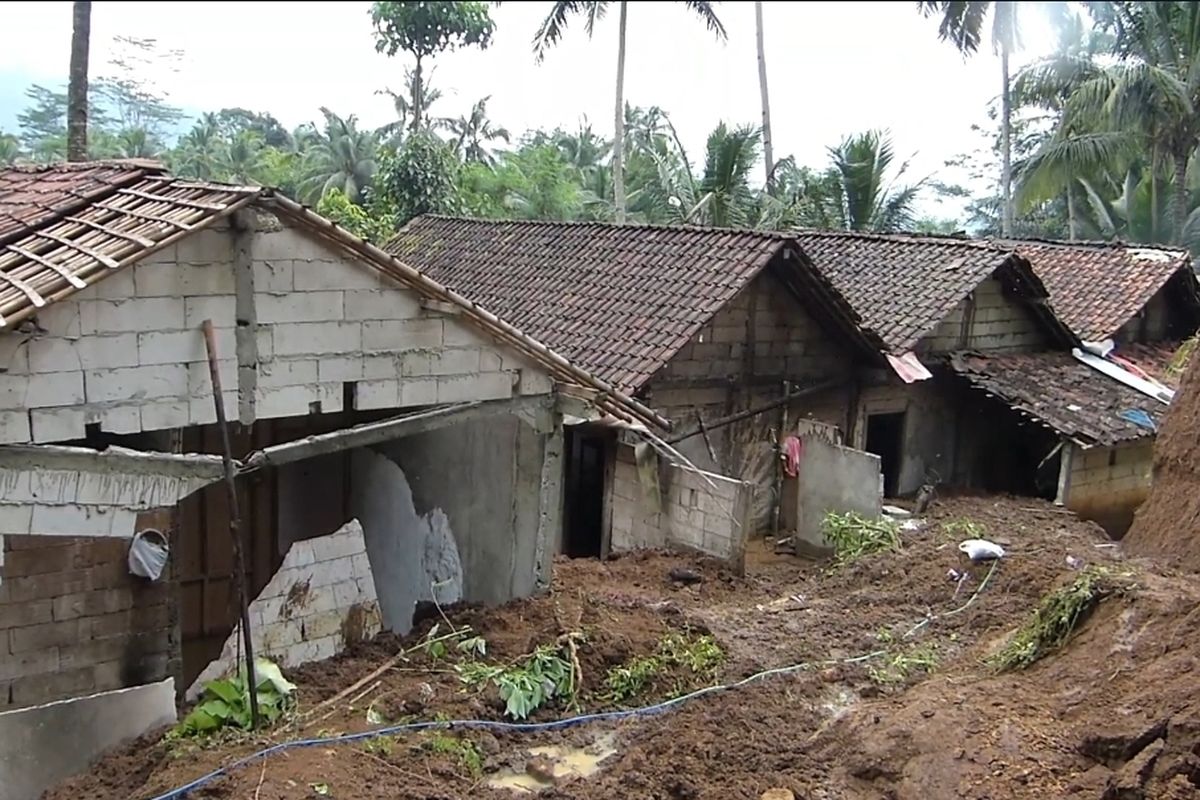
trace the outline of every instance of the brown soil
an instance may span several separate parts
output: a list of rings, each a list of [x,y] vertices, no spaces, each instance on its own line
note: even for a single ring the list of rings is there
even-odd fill
[[[1153,482],[1149,496],[1139,509],[1122,544],[1131,553],[1157,557],[1176,568],[1193,572],[1200,571],[1200,359],[1192,359],[1156,439]]]
[[[487,638],[489,660],[508,661],[569,631],[582,631],[583,709],[611,708],[598,695],[608,668],[652,652],[667,630],[710,631],[729,655],[717,678],[733,682],[762,670],[807,662],[810,668],[764,678],[741,688],[707,695],[659,714],[532,733],[473,730],[400,734],[385,746],[348,742],[284,751],[215,779],[192,797],[279,800],[306,798],[515,798],[519,795],[486,784],[502,768],[548,773],[550,765],[527,751],[542,745],[586,746],[610,735],[615,751],[591,777],[561,779],[542,798],[758,798],[769,788],[787,788],[798,798],[1076,798],[1094,800],[1196,796],[1200,778],[1200,674],[1189,640],[1200,620],[1200,586],[1121,559],[1096,527],[1037,500],[962,497],[939,501],[920,532],[906,533],[902,553],[873,556],[831,574],[826,566],[752,551],[746,577],[735,577],[712,562],[668,554],[637,554],[607,562],[559,561],[552,594],[493,609],[452,609],[454,623],[471,625]],[[46,794],[47,800],[152,798],[276,741],[367,730],[366,708],[372,704],[387,717],[501,719],[497,697],[464,693],[454,674],[428,671],[428,661],[415,657],[400,671],[392,671],[352,706],[345,700],[256,739],[189,748],[150,737],[102,760],[94,769]],[[1134,591],[1105,601],[1062,651],[1019,673],[995,675],[982,663],[1048,591],[1074,575],[1067,556],[1133,573]],[[430,618],[404,641],[384,635],[332,660],[296,671],[301,714],[371,672],[434,624]],[[985,535],[1004,544],[1008,554],[994,569],[966,565],[954,545],[965,536]],[[465,766],[446,737],[462,737],[482,754],[481,774]],[[691,567],[705,580],[683,588],[666,577],[677,566]],[[951,568],[972,573],[961,587],[946,576]],[[541,721],[568,715],[559,707],[538,712]],[[658,701],[669,688],[661,685],[637,704]]]

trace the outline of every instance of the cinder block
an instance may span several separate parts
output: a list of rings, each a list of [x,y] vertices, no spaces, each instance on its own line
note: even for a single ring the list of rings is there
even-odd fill
[[[362,347],[365,352],[384,352],[425,349],[442,347],[443,321],[439,319],[413,319],[409,320],[370,321],[362,322]]]
[[[25,405],[32,408],[39,407],[51,407],[77,405],[84,402],[84,380],[83,373],[79,371],[29,375],[28,380],[28,387],[25,397]]]
[[[513,388],[513,376],[508,373],[486,373],[473,375],[441,377],[437,379],[437,403],[453,403],[480,400],[502,399],[511,397]]]
[[[400,386],[399,405],[403,407],[433,405],[439,402],[438,387],[438,380],[434,378],[426,378],[422,379],[405,379]]]
[[[290,323],[295,322],[319,322],[340,320],[344,317],[343,291],[313,291],[307,292],[296,291],[286,294],[255,294],[255,305],[258,324]]]
[[[256,392],[256,413],[259,418],[276,418],[292,416],[304,416],[308,414],[310,404],[320,399],[316,386],[290,386],[271,388],[259,386]]]
[[[208,228],[191,234],[176,243],[176,261],[181,264],[229,263],[232,259],[233,238],[229,232],[216,228]]]
[[[133,603],[132,593],[127,589],[117,588],[70,594],[53,598],[53,617],[56,622],[119,612],[132,607]],[[106,658],[97,658],[96,661],[109,660]],[[117,652],[113,657],[120,656]]]
[[[328,659],[337,654],[341,648],[340,630],[330,635],[314,640],[310,640],[309,643],[313,648],[312,655],[312,661],[320,661]]]
[[[422,309],[416,296],[412,291],[401,289],[378,289],[374,290],[351,290],[345,292],[345,318],[355,320],[390,320],[407,319],[419,317]]]
[[[107,271],[104,275],[93,280],[87,288],[76,293],[73,298],[76,301],[92,299],[129,299],[136,295],[132,268],[127,267],[116,271]]]
[[[210,366],[206,360],[202,362],[195,362],[187,365],[188,380],[187,387],[187,395],[194,399],[198,397],[210,397],[214,389],[212,382]],[[218,361],[218,375],[223,392],[236,391],[238,387],[238,364],[236,360],[228,357]]]
[[[260,360],[273,357],[274,353],[273,342],[273,331],[271,327],[267,326],[259,326],[255,331],[255,339],[257,355]]]
[[[136,433],[141,430],[141,418],[139,406],[134,405],[103,408],[93,412],[89,412],[87,422],[99,422],[103,431],[115,434],[125,434]]]
[[[34,409],[30,411],[33,441],[38,443],[67,441],[85,438],[85,412],[82,408],[65,407],[53,409]]]
[[[258,369],[258,387],[268,388],[314,384],[318,381],[318,361],[314,359],[274,359],[260,361]]]
[[[356,536],[340,535],[330,535],[310,540],[315,561],[320,562],[352,557],[357,554],[364,554],[364,544],[362,539]]]
[[[206,340],[201,328],[191,330],[164,332],[150,332],[138,334],[138,360],[141,365],[176,364],[208,361]],[[235,357],[236,348],[235,331],[231,328],[214,329],[214,345],[219,359],[230,359]]]
[[[371,577],[372,575],[369,558],[366,552],[361,551],[361,544],[358,552],[351,555],[352,565],[352,573],[356,579],[361,578]]]
[[[394,354],[384,354],[382,355],[367,355],[362,357],[362,378],[367,380],[380,379],[393,379],[401,376],[401,365],[402,355]]]
[[[281,324],[273,326],[273,347],[275,356],[336,354],[355,353],[361,350],[363,337],[362,324],[355,322],[314,322]]]
[[[493,341],[466,323],[453,319],[444,319],[444,344],[448,347],[486,347],[496,345]]]
[[[150,402],[142,405],[140,410],[142,427],[145,431],[165,430],[175,428],[187,427],[190,422],[190,399]]]
[[[380,285],[377,272],[365,266],[347,261],[336,261],[328,260],[310,261],[294,260],[293,265],[293,286],[295,291],[301,292],[325,290],[360,290],[377,289]]]
[[[310,588],[326,587],[348,580],[353,582],[352,563],[350,559],[337,559],[332,561],[318,562],[312,566],[313,571]]]
[[[35,372],[52,372],[137,366],[138,362],[138,333],[125,333],[114,335],[96,335],[77,339],[43,338],[29,342],[30,367]]]
[[[12,628],[48,623],[52,621],[52,613],[53,601],[48,599],[22,603],[9,603],[0,605],[0,631]],[[0,641],[4,640],[4,634],[0,632]],[[66,548],[54,548],[57,550]]]
[[[479,349],[444,349],[434,354],[430,357],[428,374],[439,376],[448,375],[466,375],[481,372],[481,358]],[[497,362],[496,368],[497,372],[499,366]],[[408,354],[404,357],[407,361]]]
[[[262,292],[283,293],[290,292],[294,289],[292,263],[290,259],[269,260],[256,259],[252,266],[254,281],[254,288],[256,292]]]
[[[30,420],[28,413],[21,411],[0,411],[0,444],[15,443],[25,443],[31,440]]]
[[[42,651],[61,646],[73,644],[81,639],[79,621],[71,620],[42,624],[13,629],[9,633],[9,648],[13,654],[36,651]]]
[[[97,370],[85,372],[87,384],[87,402],[92,403],[115,401],[128,401],[169,397],[186,397],[188,384],[188,367],[183,363],[104,370]]]
[[[361,410],[395,408],[400,406],[400,382],[394,379],[360,381],[355,388],[355,410]]]
[[[233,268],[229,260],[199,264],[141,263],[136,265],[133,270],[136,293],[139,297],[156,297],[160,296],[177,297],[232,294],[236,291]]]
[[[41,310],[37,316],[38,325],[46,332],[46,336],[68,338],[80,338],[82,331],[80,301],[70,299],[50,306]]]
[[[59,667],[59,650],[52,646],[40,650],[15,652],[0,660],[0,680],[9,680],[29,676],[44,675],[56,672]],[[39,628],[45,626],[33,626]]]
[[[206,319],[211,319],[214,328],[235,328],[237,323],[236,312],[236,298],[231,295],[188,297],[183,300],[185,311],[183,325],[163,326],[167,327],[193,329],[199,330]]]
[[[532,395],[547,394],[553,391],[553,380],[547,375],[534,367],[530,367],[519,370],[518,386],[517,390],[520,395]]]
[[[155,298],[137,298],[121,301],[94,300],[80,302],[81,334],[86,335],[101,333],[136,332],[158,330],[182,329],[185,320],[183,299],[176,297],[159,297]]]
[[[30,533],[32,522],[32,516],[33,506],[28,504],[16,504],[9,502],[0,502],[0,535],[26,535]],[[12,581],[7,581],[10,585]]]
[[[326,358],[318,360],[318,380],[325,382],[335,382],[358,381],[363,378],[363,357],[355,355]]]

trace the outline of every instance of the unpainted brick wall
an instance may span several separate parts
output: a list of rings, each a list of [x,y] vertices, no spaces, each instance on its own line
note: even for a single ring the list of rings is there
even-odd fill
[[[256,656],[266,657],[287,668],[331,657],[348,645],[373,637],[381,629],[381,617],[373,578],[366,550],[363,529],[358,520],[351,520],[335,533],[292,543],[278,571],[249,606],[250,622]],[[188,691],[188,697],[198,696],[204,682],[231,672],[240,650],[240,624],[231,634],[222,649],[221,656],[204,669]]]
[[[32,536],[6,536],[0,591],[0,708],[13,708],[162,680],[175,672],[178,666],[169,577],[153,583],[129,573],[127,559],[128,540]]]
[[[397,286],[371,268],[334,251],[297,229],[264,223],[251,240],[250,267],[238,281],[232,230],[217,226],[197,232],[41,312],[36,320],[44,332],[35,338],[14,332],[0,336],[0,443],[65,441],[82,438],[89,422],[114,435],[214,423],[211,383],[201,323],[212,319],[228,418],[239,419],[239,385],[245,394],[240,421],[291,416],[342,410],[346,382],[355,382],[355,407],[372,409],[503,398],[551,391],[550,378],[524,359],[500,347],[455,316],[422,307],[415,293]],[[239,343],[237,319],[246,321]]]
[[[618,449],[612,488],[612,510],[611,549],[616,552],[645,548],[678,548],[704,553],[726,561],[737,570],[743,569],[745,544],[750,518],[750,505],[753,489],[750,484],[714,474],[703,474],[675,465],[666,466],[661,472],[661,507],[655,507],[639,480],[633,448],[622,444]]]
[[[965,299],[928,335],[918,344],[917,351],[937,353],[968,349],[984,352],[1025,352],[1040,349],[1046,345],[1046,337],[1030,308],[1023,307],[1021,300],[1007,294],[999,280],[993,277],[982,282],[973,293],[973,303]],[[963,328],[968,312],[970,316],[965,338]]]

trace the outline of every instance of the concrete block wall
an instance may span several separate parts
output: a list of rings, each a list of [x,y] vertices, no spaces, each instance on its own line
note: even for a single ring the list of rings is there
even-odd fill
[[[656,381],[668,382],[689,379],[735,377],[749,375],[760,377],[776,376],[798,380],[808,376],[827,376],[846,371],[847,361],[835,338],[821,327],[783,285],[769,272],[764,272],[712,318],[656,377]]]
[[[1115,536],[1123,535],[1132,522],[1133,514],[1149,494],[1153,464],[1153,437],[1148,437],[1137,442],[1123,444],[1113,447],[1096,447],[1085,450],[1074,444],[1064,445],[1068,453],[1065,462],[1065,480],[1060,480],[1060,502],[1083,518],[1095,521]]]
[[[380,611],[361,524],[355,518],[331,535],[293,542],[279,569],[249,607],[250,622],[256,655],[271,659],[282,667],[289,668],[331,657],[351,644],[371,638],[380,631]],[[238,625],[224,644],[219,658],[210,663],[187,691],[187,697],[194,698],[201,693],[204,683],[235,671],[241,629]]]
[[[709,473],[699,473],[673,464],[661,469],[661,507],[655,507],[640,482],[632,447],[622,445],[618,449],[612,488],[612,513],[611,548],[615,552],[646,548],[676,548],[703,553],[726,561],[738,571],[743,569],[753,487],[748,483]]]
[[[68,697],[159,681],[174,674],[177,645],[170,601],[172,591],[169,579],[153,583],[128,573],[127,540],[33,536],[6,536],[0,590],[0,708],[24,707]]]
[[[984,281],[974,290],[971,302],[965,299],[928,335],[922,339],[917,348],[918,352],[939,353],[967,349],[996,353],[1009,352],[1026,352],[1040,349],[1047,345],[1046,337],[1031,309],[1025,307],[1022,300],[1006,293],[1000,281],[993,277]],[[967,327],[964,338],[964,319]]]
[[[89,423],[115,435],[214,423],[211,379],[201,325],[208,318],[213,322],[227,417],[244,422],[343,410],[343,398],[350,394],[357,409],[381,409],[548,393],[551,379],[524,358],[496,344],[452,314],[422,307],[417,295],[295,228],[261,225],[245,249],[229,227],[205,228],[43,311],[37,317],[40,333],[0,333],[0,443],[65,441],[83,438]]]

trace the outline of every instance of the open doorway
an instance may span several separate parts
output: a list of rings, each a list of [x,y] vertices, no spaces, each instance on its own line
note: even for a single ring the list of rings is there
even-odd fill
[[[614,444],[612,431],[585,425],[574,425],[565,428],[566,460],[563,552],[571,558],[594,558],[602,556],[603,542],[608,521],[605,511],[605,491],[609,457]]]
[[[899,477],[902,455],[902,446],[904,430],[905,412],[869,414],[867,420],[865,450],[879,456],[881,460],[881,469],[884,480],[884,493],[886,497],[895,497],[898,489]]]

